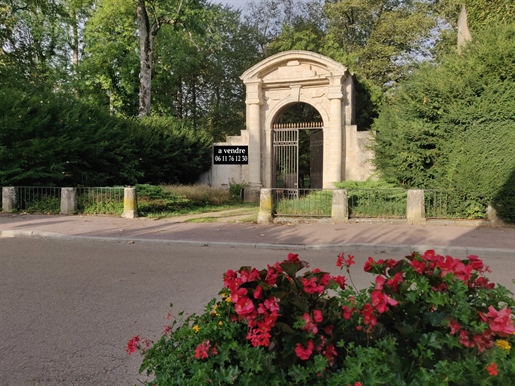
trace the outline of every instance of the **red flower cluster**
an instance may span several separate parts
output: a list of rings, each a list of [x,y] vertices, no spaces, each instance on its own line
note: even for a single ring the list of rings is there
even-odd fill
[[[386,270],[390,268],[392,268],[398,263],[395,259],[390,259],[386,260],[380,259],[376,261],[371,257],[370,256],[364,266],[364,271],[367,272],[371,272],[379,274],[386,274]]]
[[[343,276],[332,277],[331,275],[316,268],[307,272],[301,277],[296,278],[295,273],[308,265],[304,262],[300,261],[297,254],[290,253],[287,260],[267,266],[266,270],[258,271],[245,266],[238,271],[229,270],[225,273],[224,280],[225,287],[229,290],[236,314],[234,321],[246,321],[249,327],[247,338],[253,346],[270,346],[273,330],[279,317],[280,300],[271,295],[266,295],[274,292],[278,285],[284,286],[286,284],[285,294],[289,291],[297,297],[314,296],[315,300],[326,291],[331,283],[337,283],[340,288],[344,289],[346,284]],[[299,322],[298,328],[308,333],[308,340],[303,344],[297,343],[295,350],[297,357],[302,360],[307,360],[316,352],[321,352],[332,365],[337,354],[334,345],[329,342],[333,332],[334,326],[326,322],[322,329],[319,325],[325,322],[323,309],[315,309],[297,317]],[[353,264],[353,257],[349,256],[345,261],[349,265]]]
[[[485,266],[481,260],[476,255],[471,255],[465,260],[463,260],[449,256],[443,256],[436,254],[434,250],[428,250],[422,255],[415,257],[414,253],[411,257],[411,264],[415,271],[426,276],[432,276],[435,272],[440,272],[440,277],[444,277],[451,273],[457,279],[467,283],[469,287],[484,288],[493,288],[495,284],[489,283],[486,278],[478,275],[490,271],[489,267]],[[436,289],[445,289],[445,285],[444,287]],[[474,276],[472,274],[476,272]]]
[[[237,272],[230,270],[225,273],[224,280],[225,287],[231,291],[231,301],[233,302],[235,311],[239,318],[246,320],[249,326],[249,330],[247,338],[254,347],[259,346],[269,346],[271,336],[270,332],[274,326],[279,315],[279,299],[272,297],[264,300],[263,293],[263,287],[257,284],[253,290],[251,285],[248,289],[242,285],[249,283],[258,283],[262,280],[269,286],[275,285],[277,279],[277,275],[284,272],[277,262],[274,266],[268,266],[268,271],[260,271],[246,267]],[[295,259],[296,255],[290,254],[289,259]]]
[[[497,376],[498,374],[498,370],[497,365],[493,362],[492,361],[488,367],[486,368],[490,376]]]
[[[132,337],[128,342],[126,350],[129,355],[133,353],[139,348],[139,344],[140,340],[139,335],[135,335],[137,336]]]
[[[511,317],[511,309],[505,308],[499,311],[495,310],[493,306],[488,307],[489,312],[485,315],[484,313],[479,313],[481,319],[489,324],[489,328],[500,337],[506,337],[510,335],[514,334],[515,330],[512,318]]]
[[[219,354],[218,353],[216,346],[211,348],[211,344],[209,340],[206,340],[204,341],[198,345],[195,351],[195,358],[198,359],[206,359],[208,358],[210,354],[215,355]]]
[[[345,255],[346,254],[342,253],[338,255],[336,266],[338,267],[342,267],[344,266],[348,268],[352,265],[355,264],[354,257],[353,255],[348,255],[347,259],[345,259]]]
[[[479,316],[481,320],[489,325],[481,334],[473,334],[466,330],[462,329],[459,323],[455,320],[451,320],[448,325],[451,329],[450,335],[454,335],[459,332],[459,343],[466,347],[472,348],[476,346],[481,353],[486,349],[493,347],[495,336],[502,337],[506,337],[513,334],[515,331],[514,323],[511,317],[511,310],[507,308],[497,311],[491,305],[487,314],[479,311]]]
[[[300,343],[297,343],[295,350],[296,355],[302,360],[308,360],[312,354],[313,353],[314,345],[313,340],[309,340],[304,348]]]
[[[326,287],[332,279],[328,273],[324,273],[321,277],[314,275],[308,278],[304,277],[302,278],[302,282],[305,292],[311,294],[321,294],[325,291]],[[315,273],[319,273],[321,271],[316,269],[311,272]]]

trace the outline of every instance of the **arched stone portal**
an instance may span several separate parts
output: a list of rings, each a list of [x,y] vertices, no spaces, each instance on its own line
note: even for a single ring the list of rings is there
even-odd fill
[[[272,132],[278,113],[287,106],[293,103],[303,102],[311,105],[319,112],[323,122],[323,189],[334,189],[334,183],[347,179],[364,179],[370,175],[371,166],[359,165],[359,159],[351,160],[347,157],[355,152],[350,149],[352,137],[358,140],[357,129],[354,125],[353,82],[351,74],[343,65],[327,57],[307,51],[286,51],[267,58],[246,71],[241,77],[246,87],[246,119],[249,138],[249,160],[248,181],[250,190],[258,190],[262,187],[272,187],[274,174]],[[354,170],[353,164],[362,168],[361,172]],[[367,149],[361,148],[363,154]],[[369,137],[366,133],[361,137]],[[371,158],[368,153],[365,158]]]
[[[358,131],[354,124],[353,83],[352,76],[345,66],[325,56],[306,51],[286,51],[267,58],[252,67],[242,74],[241,79],[246,87],[246,130],[242,131],[241,136],[228,137],[226,144],[233,145],[248,145],[248,165],[213,167],[208,181],[213,185],[217,185],[216,181],[231,179],[233,175],[237,175],[249,185],[245,190],[247,200],[259,199],[259,191],[262,187],[269,188],[274,187],[275,172],[273,144],[274,124],[278,124],[280,116],[290,106],[300,103],[311,105],[319,114],[323,141],[322,148],[322,188],[327,189],[334,189],[334,183],[344,180],[364,180],[370,176],[372,169],[370,163],[371,155],[367,148],[370,132]]]

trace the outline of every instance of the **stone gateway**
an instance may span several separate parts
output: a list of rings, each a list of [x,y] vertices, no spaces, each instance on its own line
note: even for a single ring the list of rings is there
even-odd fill
[[[370,161],[373,155],[367,148],[371,133],[359,130],[354,123],[355,114],[353,101],[354,89],[352,74],[341,64],[325,56],[306,51],[286,51],[267,58],[247,70],[241,77],[246,87],[246,128],[240,136],[228,137],[226,143],[216,143],[215,146],[248,146],[248,165],[214,165],[208,178],[213,186],[221,186],[231,179],[247,182],[246,201],[259,200],[259,191],[262,187],[307,188],[335,189],[334,183],[346,180],[364,180],[370,176],[373,170]]]

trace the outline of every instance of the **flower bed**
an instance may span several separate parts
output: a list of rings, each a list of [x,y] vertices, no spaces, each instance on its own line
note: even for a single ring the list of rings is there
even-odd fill
[[[140,371],[154,377],[153,385],[419,385],[510,385],[515,378],[515,360],[512,348],[515,339],[512,315],[515,304],[510,292],[503,287],[489,281],[484,274],[490,271],[476,255],[463,260],[438,255],[430,250],[421,255],[417,253],[400,260],[367,260],[364,269],[376,276],[369,289],[359,290],[348,284],[346,276],[334,276],[313,268],[290,252],[287,260],[262,269],[246,267],[225,272],[221,300],[212,299],[203,314],[190,316],[181,321],[174,320],[157,342],[143,341],[137,336],[130,340],[127,349],[129,353],[139,350],[144,357]],[[340,254],[336,264],[347,271],[351,284],[350,268],[354,263],[353,256]]]

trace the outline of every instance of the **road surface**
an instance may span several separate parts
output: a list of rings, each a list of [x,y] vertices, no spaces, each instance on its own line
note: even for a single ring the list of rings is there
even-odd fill
[[[158,339],[168,322],[166,318],[170,303],[175,304],[171,312],[175,315],[183,309],[186,313],[201,312],[205,304],[216,295],[223,286],[222,275],[224,271],[250,265],[261,268],[287,257],[288,250],[278,250],[168,245],[164,243],[104,242],[85,240],[63,240],[28,238],[0,239],[0,386],[103,385],[134,385],[144,378],[137,374],[141,359],[137,353],[129,357],[125,351],[127,340],[137,334],[146,339]],[[515,263],[507,258],[489,257],[486,261],[494,272],[489,276],[514,290],[512,280],[515,276]],[[296,252],[314,267],[337,274],[335,251],[309,250]],[[353,278],[356,285],[365,287],[373,277],[360,271],[369,254],[375,258],[402,257],[394,254],[371,251],[364,251],[357,254]]]

